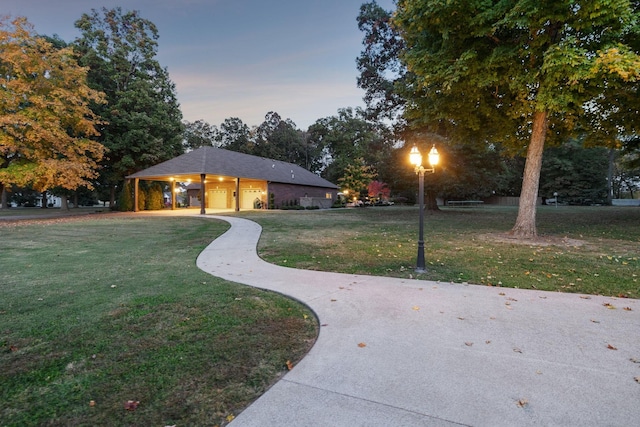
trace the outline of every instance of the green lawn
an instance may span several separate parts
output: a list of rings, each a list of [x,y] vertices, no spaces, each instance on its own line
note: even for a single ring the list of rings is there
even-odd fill
[[[459,283],[465,282],[486,285],[640,298],[640,209],[608,207],[540,207],[538,213],[538,229],[541,236],[558,243],[554,245],[510,242],[506,239],[499,240],[514,224],[518,208],[487,206],[479,208],[444,208],[441,212],[425,215],[425,250],[428,272],[416,278]],[[276,264],[308,269],[409,278],[417,276],[414,271],[417,248],[418,209],[414,207],[372,207],[324,211],[246,212],[242,215],[258,222],[264,227],[258,250],[262,257]],[[570,239],[566,245],[560,241],[565,238]]]
[[[196,256],[212,240],[227,229],[227,223],[195,218],[152,218],[105,215],[8,226],[0,223],[0,424],[4,426],[71,425],[223,425],[285,372],[287,361],[295,363],[308,351],[318,332],[315,317],[301,305],[279,295],[220,280],[200,271],[195,265]]]
[[[202,249],[227,228],[226,223],[198,218],[106,214],[14,224],[0,221],[0,418],[2,426],[69,425],[224,425],[286,371],[287,360],[295,364],[310,348],[319,328],[311,312],[285,297],[217,279],[197,269],[194,261]],[[271,262],[297,268],[569,292],[640,298],[640,209],[604,207],[541,207],[539,213],[538,230],[553,246],[500,240],[515,222],[516,208],[485,207],[469,209],[447,209],[425,216],[427,274],[415,276],[418,211],[416,207],[385,207],[312,211],[263,211],[234,214],[252,219],[264,226],[259,245],[260,256]]]

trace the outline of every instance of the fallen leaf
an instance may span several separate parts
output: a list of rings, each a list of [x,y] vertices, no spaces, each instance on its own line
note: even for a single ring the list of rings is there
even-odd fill
[[[640,360],[633,358],[628,359],[633,363],[640,364]]]
[[[418,306],[414,306],[412,309],[415,311],[419,311],[420,309],[420,307]]]
[[[506,299],[509,301],[516,301],[518,300],[510,297]]]
[[[500,296],[504,296],[507,295],[503,292],[500,292],[499,294]]]
[[[630,307],[624,307],[623,310],[628,311],[632,311],[632,308]]]
[[[358,342],[358,347],[362,348],[366,347],[366,344],[362,342],[360,342],[359,344]]]
[[[523,353],[521,349],[517,348],[513,348],[513,351],[519,353]]]
[[[226,419],[229,422],[233,421],[235,418],[235,416],[231,414],[227,416]]]
[[[608,344],[607,347],[608,349],[613,350],[617,350],[617,348],[610,344]]]
[[[138,401],[134,401],[130,400],[124,403],[124,409],[130,411],[135,411],[139,405],[140,402]]]
[[[525,399],[521,399],[516,402],[517,406],[522,408],[528,405],[528,401]]]
[[[463,317],[458,317],[459,320],[465,320],[465,318]]]
[[[329,325],[325,323],[326,324],[321,324],[321,327],[325,327]]]
[[[468,346],[473,346],[473,342],[465,342],[465,345]]]
[[[581,299],[591,299],[591,297],[589,296],[580,296]]]
[[[640,383],[640,376],[636,376],[638,377],[634,377],[634,380],[639,383]]]
[[[486,340],[485,342],[486,344],[490,344],[491,342],[491,340]]]
[[[289,360],[286,361],[286,366],[289,371],[293,369],[294,366],[293,363]]]
[[[600,323],[600,321],[594,319],[590,319],[591,322],[594,323]]]
[[[604,306],[609,309],[616,309],[616,307],[609,303],[603,303],[603,307]]]
[[[338,300],[335,299],[331,299],[331,302],[335,302]]]
[[[96,404],[97,403],[93,400],[90,400],[89,405],[90,407],[94,407]]]
[[[9,348],[11,352],[15,352],[18,351],[18,347],[14,346],[16,345],[11,345]]]

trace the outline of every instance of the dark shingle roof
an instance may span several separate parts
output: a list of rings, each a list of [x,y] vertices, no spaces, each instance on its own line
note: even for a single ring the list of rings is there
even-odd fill
[[[127,177],[149,180],[167,180],[172,177],[178,181],[190,179],[196,181],[200,179],[200,174],[245,178],[263,180],[280,183],[330,188],[337,188],[337,186],[315,174],[297,165],[289,163],[212,147],[203,147],[133,174]]]

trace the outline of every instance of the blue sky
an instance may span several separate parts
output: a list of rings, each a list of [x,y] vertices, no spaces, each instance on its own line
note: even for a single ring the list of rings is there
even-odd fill
[[[167,68],[175,85],[185,120],[194,121],[200,118],[217,126],[229,117],[239,117],[248,126],[259,125],[268,111],[274,111],[284,118],[291,118],[304,131],[318,119],[336,114],[339,108],[362,106],[363,93],[356,85],[357,71],[355,61],[361,50],[362,34],[358,31],[356,19],[364,0],[62,0],[3,0],[0,13],[15,16],[26,16],[40,34],[57,34],[66,41],[71,41],[79,35],[73,24],[82,14],[96,9],[120,6],[125,10],[139,10],[142,16],[157,25],[160,34],[158,56],[159,63]],[[393,0],[378,0],[378,4],[387,9],[394,9]]]

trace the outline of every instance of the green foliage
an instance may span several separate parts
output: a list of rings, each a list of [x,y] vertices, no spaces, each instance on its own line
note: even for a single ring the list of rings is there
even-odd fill
[[[145,210],[146,206],[146,201],[148,197],[148,190],[142,185],[140,185],[138,191],[138,210]]]
[[[162,186],[156,182],[152,182],[147,188],[145,202],[145,210],[160,210],[164,208],[164,196]]]
[[[100,12],[95,10],[90,14],[84,14],[75,24],[82,36],[73,43],[81,58],[81,63],[89,68],[89,78],[92,87],[102,90],[107,94],[108,106],[95,106],[94,110],[107,121],[101,129],[101,141],[109,150],[109,159],[102,164],[101,183],[109,187],[119,184],[129,174],[182,154],[182,116],[176,96],[175,86],[169,77],[168,71],[156,61],[158,32],[154,24],[140,16],[137,11],[123,12],[121,8],[109,9],[103,8]]]
[[[377,174],[371,166],[366,165],[363,158],[358,158],[353,160],[353,162],[345,167],[344,174],[338,181],[343,191],[347,191],[352,195],[359,197],[362,195],[366,196],[369,183],[375,178]]]
[[[125,212],[134,210],[134,204],[133,189],[131,183],[127,180],[124,185],[120,194],[120,196],[116,207],[119,211],[123,211]]]
[[[635,3],[627,0],[614,0],[606,2],[578,2],[567,0],[541,3],[533,0],[518,0],[501,2],[471,1],[400,0],[394,22],[406,45],[401,56],[410,73],[399,89],[406,100],[405,118],[413,125],[446,135],[450,139],[474,144],[499,143],[513,154],[527,154],[522,186],[520,212],[512,232],[522,236],[535,236],[535,205],[545,142],[559,144],[576,132],[587,132],[593,143],[614,146],[619,133],[637,135],[639,100],[636,83],[640,77],[640,58],[638,48],[640,11]]]
[[[391,22],[392,12],[383,10],[376,2],[372,1],[361,5],[358,20],[358,28],[364,33],[363,40],[364,49],[357,59],[357,66],[360,74],[357,80],[358,86],[365,90],[364,100],[367,106],[366,117],[379,121],[389,119],[394,122],[398,120],[404,106],[405,101],[396,89],[396,85],[402,84],[406,74],[406,68],[400,60],[400,54],[404,47],[404,42]]]
[[[543,161],[540,186],[540,195],[550,198],[556,193],[561,201],[572,204],[595,203],[605,203],[607,192],[607,178],[608,158],[607,149],[601,147],[597,148],[584,148],[579,141],[573,140],[559,147],[553,147],[548,149]]]
[[[218,146],[220,137],[218,129],[215,125],[211,125],[203,120],[197,120],[193,122],[184,121],[184,127],[183,144],[186,151],[194,150],[204,146]]]
[[[336,183],[344,176],[344,172],[349,165],[353,163],[355,159],[362,159],[366,165],[373,168],[382,167],[388,162],[388,157],[393,145],[391,140],[381,133],[377,127],[364,119],[364,112],[359,109],[348,108],[339,110],[338,115],[317,120],[309,129],[309,140],[312,145],[321,148],[326,158],[331,159],[325,165],[322,171],[322,176],[331,182]]]

